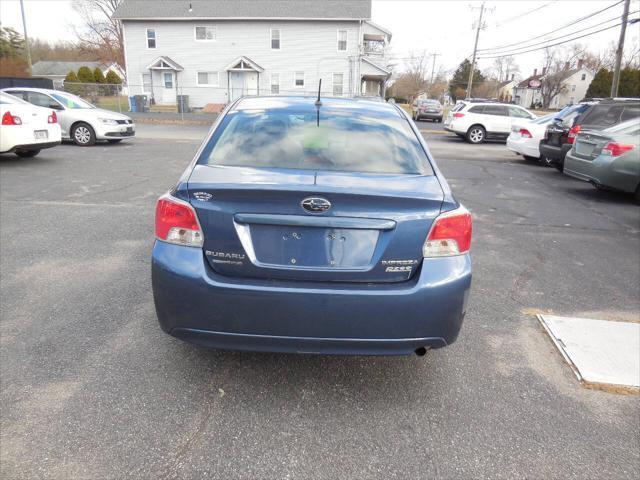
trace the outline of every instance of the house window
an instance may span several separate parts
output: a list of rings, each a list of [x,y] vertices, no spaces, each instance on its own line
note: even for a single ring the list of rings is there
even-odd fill
[[[294,79],[294,86],[297,87],[304,87],[304,72],[295,72]]]
[[[215,26],[195,26],[195,39],[199,41],[208,41],[216,39],[216,30]]]
[[[333,95],[336,96],[342,96],[343,94],[343,83],[344,75],[341,73],[334,73],[333,76]]]
[[[586,80],[586,74],[583,73],[581,76],[581,80],[583,81]]]
[[[279,94],[279,74],[277,73],[272,73],[270,78],[271,78],[270,86],[271,92],[271,94]]]
[[[197,74],[197,86],[218,86],[219,76],[218,72],[202,72],[198,71]]]
[[[280,49],[280,29],[271,29],[271,49]]]
[[[146,92],[151,92],[151,74],[149,73],[143,73],[142,76],[142,89],[143,93]]]
[[[163,75],[164,83],[164,87],[168,89],[173,88],[173,74],[166,71]]]
[[[572,85],[571,87],[571,91],[574,92],[575,92],[576,88],[576,85]]]
[[[347,49],[347,30],[338,30],[337,45],[337,50],[340,51],[346,51]]]
[[[156,47],[156,36],[155,29],[146,29],[147,47],[150,49],[155,49]]]

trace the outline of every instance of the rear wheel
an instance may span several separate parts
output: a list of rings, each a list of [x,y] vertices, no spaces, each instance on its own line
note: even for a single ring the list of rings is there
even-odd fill
[[[563,172],[564,168],[564,162],[562,161],[560,162],[556,162],[554,165],[554,166],[559,172]]]
[[[78,122],[72,129],[71,136],[73,140],[77,145],[84,146],[90,146],[95,144],[96,140],[95,132],[92,127],[88,124],[84,122]]]
[[[475,126],[470,127],[466,134],[466,138],[469,143],[476,144],[482,143],[485,139],[486,135],[486,131],[482,126],[478,125],[473,125]]]
[[[38,150],[18,151],[15,152],[17,156],[24,158],[29,158],[34,157],[39,154],[41,150],[37,149]]]

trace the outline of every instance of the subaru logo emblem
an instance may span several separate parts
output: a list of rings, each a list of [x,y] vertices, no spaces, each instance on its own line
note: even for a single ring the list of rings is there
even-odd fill
[[[310,197],[305,199],[301,202],[301,206],[306,210],[312,213],[320,213],[328,211],[331,207],[331,203],[327,200],[323,198],[315,197]]]

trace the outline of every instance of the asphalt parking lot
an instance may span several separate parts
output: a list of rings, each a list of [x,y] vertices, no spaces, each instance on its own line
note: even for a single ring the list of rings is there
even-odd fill
[[[452,135],[425,132],[433,154],[458,197],[474,213],[474,280],[469,310],[459,340],[451,347],[429,353],[426,357],[361,358],[256,354],[211,351],[187,345],[164,334],[156,323],[150,285],[150,257],[155,199],[175,182],[196,149],[207,127],[140,125],[139,137],[128,143],[81,148],[66,144],[29,159],[0,155],[0,252],[1,308],[0,339],[0,477],[80,479],[171,478],[631,478],[640,471],[639,397],[587,389],[578,383],[532,314],[540,312],[614,319],[637,319],[640,311],[640,209],[630,196],[601,192],[555,171],[522,161],[500,144],[468,145]],[[426,131],[441,127],[421,122]]]

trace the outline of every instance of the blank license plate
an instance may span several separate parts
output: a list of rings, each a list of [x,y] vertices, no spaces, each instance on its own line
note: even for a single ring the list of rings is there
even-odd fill
[[[47,139],[48,139],[48,131],[46,130],[35,130],[34,133],[34,137],[36,140]]]

